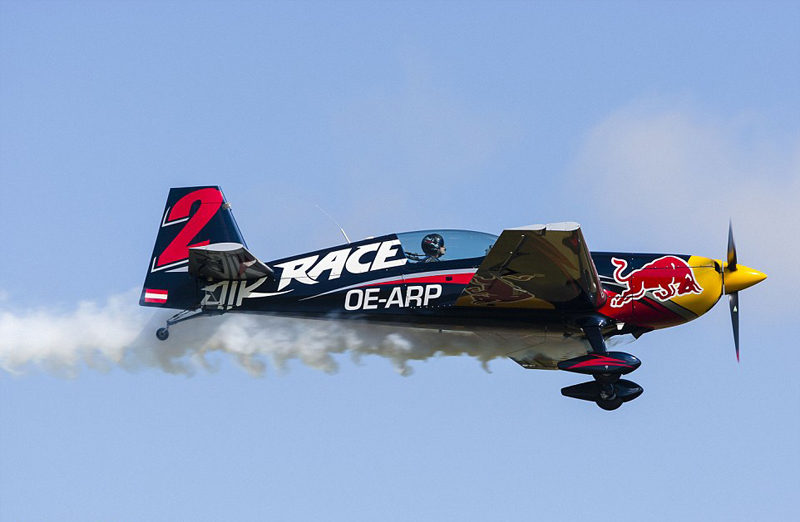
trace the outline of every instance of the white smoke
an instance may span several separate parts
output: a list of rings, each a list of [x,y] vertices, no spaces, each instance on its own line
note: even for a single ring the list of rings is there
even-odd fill
[[[137,306],[139,291],[133,290],[127,293],[111,297],[104,303],[82,302],[75,311],[34,310],[23,312],[0,310],[0,368],[11,373],[21,373],[31,368],[42,368],[61,375],[73,376],[86,367],[104,371],[116,366],[128,369],[156,368],[170,373],[191,375],[199,369],[214,370],[214,353],[227,354],[252,375],[262,375],[270,365],[278,371],[283,370],[289,361],[298,360],[309,367],[330,373],[337,372],[338,365],[334,355],[347,353],[356,360],[369,354],[387,358],[403,376],[413,372],[409,362],[439,356],[472,356],[487,368],[487,362],[509,352],[508,340],[465,333],[396,328],[340,321],[311,320],[239,314],[199,318],[173,325],[168,341],[157,341],[155,331],[172,314],[168,311],[154,311]]]

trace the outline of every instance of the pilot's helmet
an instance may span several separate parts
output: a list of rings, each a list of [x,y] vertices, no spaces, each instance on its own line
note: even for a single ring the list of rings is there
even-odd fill
[[[422,249],[425,254],[429,256],[440,256],[440,248],[445,246],[444,239],[440,234],[436,233],[432,233],[425,236],[422,241]]]

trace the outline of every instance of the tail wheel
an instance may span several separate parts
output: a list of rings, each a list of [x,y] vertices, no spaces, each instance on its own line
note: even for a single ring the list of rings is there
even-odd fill
[[[160,341],[164,341],[168,339],[169,335],[169,331],[167,328],[163,327],[159,328],[156,332],[156,336]]]

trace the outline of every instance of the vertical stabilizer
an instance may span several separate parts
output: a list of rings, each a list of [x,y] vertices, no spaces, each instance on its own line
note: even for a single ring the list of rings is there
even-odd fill
[[[140,305],[182,309],[193,309],[199,305],[201,298],[198,280],[188,273],[189,248],[218,243],[237,243],[246,246],[230,208],[219,186],[171,188],[161,218],[153,252],[149,260],[147,273],[140,298]]]

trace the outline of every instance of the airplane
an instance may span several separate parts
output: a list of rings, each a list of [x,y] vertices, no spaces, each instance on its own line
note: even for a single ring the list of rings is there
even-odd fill
[[[632,354],[607,349],[610,339],[630,333],[636,339],[649,332],[686,323],[708,312],[724,294],[729,296],[736,355],[739,360],[738,292],[765,280],[766,274],[738,263],[731,225],[729,225],[727,261],[691,255],[648,253],[590,252],[578,223],[570,222],[507,228],[498,235],[466,230],[436,229],[380,235],[347,243],[264,263],[249,251],[220,186],[170,188],[141,295],[139,305],[180,310],[155,332],[159,341],[168,339],[170,326],[196,317],[238,312],[321,319],[350,320],[403,327],[476,332],[504,332],[523,340],[523,345],[515,344],[506,355],[525,369],[559,370],[591,376],[593,380],[561,389],[563,396],[594,402],[603,410],[613,410],[643,394],[643,387],[623,377],[637,369],[642,362]]]

